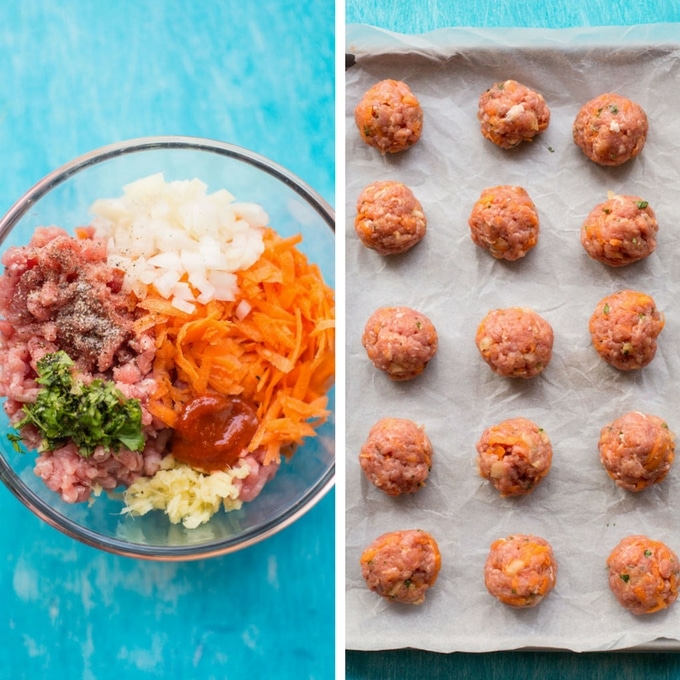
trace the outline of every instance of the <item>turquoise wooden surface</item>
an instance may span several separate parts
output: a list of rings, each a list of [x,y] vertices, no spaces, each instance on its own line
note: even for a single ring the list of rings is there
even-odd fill
[[[680,22],[680,4],[672,0],[641,0],[637,2],[622,0],[459,0],[455,2],[448,0],[346,0],[345,23],[364,23],[399,33],[422,33],[449,26],[492,28],[517,27],[542,28],[562,28]],[[583,678],[598,680],[636,680],[640,678],[656,678],[667,680],[680,677],[680,656],[674,653],[605,653],[585,654],[538,652],[502,652],[490,654],[433,654],[417,650],[404,649],[379,652],[347,652],[345,660],[345,673],[348,680],[413,680],[423,678],[434,680],[474,680],[481,678],[496,680]]]
[[[21,194],[46,173],[75,156],[108,143],[145,135],[173,134],[209,137],[247,147],[289,168],[334,203],[334,145],[332,124],[334,104],[334,2],[326,0],[300,4],[297,0],[260,0],[256,6],[234,0],[195,2],[184,0],[26,0],[0,3],[0,212],[4,212]],[[35,518],[4,487],[0,487],[0,541],[4,556],[0,564],[0,677],[16,680],[52,677],[103,680],[118,678],[237,679],[242,678],[323,679],[333,677],[334,571],[334,496],[333,492],[298,522],[266,542],[225,557],[180,564],[143,562],[102,553],[73,541]]]
[[[650,23],[672,22],[680,20],[680,5],[674,0],[415,0],[346,0],[346,23],[363,23],[402,33],[421,33],[449,26],[492,27],[526,27],[559,28],[582,26],[628,25]]]

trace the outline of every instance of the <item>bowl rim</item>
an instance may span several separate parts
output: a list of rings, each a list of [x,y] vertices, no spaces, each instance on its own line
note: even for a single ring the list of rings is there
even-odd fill
[[[16,474],[0,452],[0,479],[12,494],[44,522],[70,537],[92,547],[121,556],[158,561],[187,561],[219,556],[238,551],[263,541],[289,526],[317,504],[335,486],[335,458],[322,477],[289,508],[266,522],[232,539],[217,539],[200,544],[165,546],[148,546],[102,535],[62,515],[27,486]],[[69,178],[91,166],[113,158],[144,151],[165,149],[196,150],[225,156],[245,162],[276,178],[303,198],[314,208],[334,234],[335,230],[335,213],[329,203],[303,180],[279,164],[257,153],[233,144],[200,137],[171,135],[138,137],[102,146],[74,158],[47,174],[24,193],[0,219],[0,247],[14,226],[40,198]]]
[[[302,179],[279,164],[260,154],[230,143],[199,137],[173,135],[140,137],[109,144],[80,155],[58,167],[46,175],[25,192],[8,210],[0,220],[0,246],[9,231],[28,209],[31,204],[67,179],[90,166],[116,157],[147,150],[170,149],[191,149],[215,153],[243,161],[260,169],[278,179],[312,204],[331,230],[335,233],[335,212],[328,202]]]

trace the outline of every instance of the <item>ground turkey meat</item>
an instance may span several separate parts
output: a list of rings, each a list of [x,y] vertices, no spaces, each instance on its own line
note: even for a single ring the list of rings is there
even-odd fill
[[[485,189],[474,205],[468,221],[473,242],[477,245],[489,251],[495,258],[513,261],[524,257],[537,243],[539,232],[539,219],[535,205],[524,188],[517,186],[502,185]]]
[[[590,160],[602,166],[618,166],[637,156],[643,149],[648,131],[648,117],[640,105],[620,95],[613,93],[605,93],[585,103],[578,113],[573,124],[573,140]]]
[[[494,372],[504,377],[532,378],[541,373],[547,366],[551,358],[554,336],[552,328],[548,322],[536,312],[528,308],[512,307],[510,308],[491,310],[481,322],[476,333],[476,343],[481,356]]]
[[[542,95],[513,80],[507,80],[495,84],[481,95],[478,104],[478,116],[483,136],[501,148],[508,149],[515,147],[524,142],[531,141],[548,127],[550,119],[550,111]]]
[[[20,248],[10,248],[3,257],[5,271],[0,284],[0,302],[7,333],[35,346],[40,338],[45,353],[63,348],[82,370],[104,372],[119,363],[117,354],[129,354],[126,342],[132,338],[133,313],[130,309],[128,296],[120,293],[123,275],[106,264],[106,247],[103,241],[72,238],[60,227],[37,228],[28,246]],[[36,363],[40,357],[32,356]]]
[[[23,417],[23,404],[35,402],[38,395],[37,364],[46,354],[63,350],[75,361],[79,379],[88,382],[94,379],[111,380],[126,399],[139,399],[146,442],[143,452],[122,450],[113,454],[99,447],[91,457],[82,457],[72,442],[53,450],[40,452],[34,469],[49,488],[60,494],[64,501],[74,503],[88,499],[95,488],[112,489],[121,484],[126,485],[141,475],[152,475],[158,468],[167,440],[166,433],[149,412],[147,403],[158,386],[150,374],[155,353],[155,340],[150,331],[138,335],[133,332],[134,312],[128,295],[121,291],[122,275],[107,264],[105,243],[87,238],[74,238],[58,227],[39,227],[26,246],[9,248],[1,258],[5,268],[0,280],[0,394],[6,398],[3,407],[13,424]],[[43,437],[32,424],[21,429],[22,441],[28,449],[38,449]]]
[[[505,604],[513,607],[524,608],[537,606],[556,584],[557,565],[551,546],[545,539],[531,535],[516,534],[493,541],[484,569],[484,580],[489,593]]]
[[[417,605],[424,602],[427,590],[435,584],[441,567],[441,556],[437,542],[430,534],[422,530],[403,530],[384,534],[375,539],[363,552],[360,559],[362,574],[369,589],[391,602],[398,602]]]
[[[607,296],[600,301],[590,319],[589,328],[594,348],[603,360],[620,370],[636,370],[649,364],[654,358],[657,348],[657,339],[664,326],[664,317],[658,310],[652,297],[643,293],[630,290],[623,290]]]
[[[633,535],[623,538],[610,554],[607,560],[609,587],[621,606],[637,615],[650,614],[667,608],[677,599],[680,582],[680,567],[676,553],[662,542],[650,539],[643,535]]]
[[[621,267],[638,261],[652,254],[656,247],[656,237],[658,226],[655,214],[647,201],[637,196],[629,195],[612,195],[604,202],[594,207],[581,227],[581,242],[586,251],[593,259],[613,267]]]
[[[601,461],[607,472],[617,485],[630,491],[637,492],[661,481],[667,476],[674,458],[675,440],[674,434],[662,418],[637,412],[631,412],[621,416],[602,428],[598,446]]]
[[[485,430],[477,443],[477,462],[480,475],[491,482],[503,497],[525,495],[531,492],[535,487],[548,473],[551,467],[553,451],[550,439],[543,429],[530,420],[521,417],[506,420]]]
[[[264,464],[266,453],[265,447],[258,447],[253,453],[244,456],[242,460],[248,464],[250,468],[249,475],[242,480],[239,480],[240,484],[239,499],[244,502],[249,502],[253,500],[257,497],[264,487],[276,474],[280,466],[280,461],[275,461]]]
[[[41,453],[36,460],[34,471],[44,482],[47,487],[59,495],[66,503],[79,503],[89,499],[94,489],[98,488],[111,492],[120,485],[128,486],[141,476],[152,476],[157,470],[164,453],[162,448],[168,440],[166,436],[160,441],[148,440],[143,452],[134,452],[123,448],[115,453],[98,446],[91,457],[84,457],[79,454],[75,445],[71,442],[55,450]]]
[[[422,206],[409,187],[399,182],[387,180],[372,183],[363,189],[357,200],[357,214],[355,220],[355,230],[362,243],[382,255],[391,255],[405,252],[417,244],[425,236],[427,222]]]
[[[423,427],[408,419],[398,418],[383,418],[373,425],[361,450],[359,458],[360,465],[365,475],[370,482],[390,496],[398,496],[402,494],[412,494],[424,487],[430,471],[433,451],[431,443]]]
[[[354,111],[355,121],[360,134],[365,143],[384,153],[394,153],[408,149],[420,139],[423,123],[423,112],[419,102],[405,82],[388,79],[376,83],[366,92]]]
[[[436,353],[438,342],[437,330],[427,316],[411,308],[404,306],[378,308],[371,316],[366,323],[362,338],[362,342],[369,358],[376,367],[386,372],[391,379],[397,381],[410,380],[423,373],[428,363]]]

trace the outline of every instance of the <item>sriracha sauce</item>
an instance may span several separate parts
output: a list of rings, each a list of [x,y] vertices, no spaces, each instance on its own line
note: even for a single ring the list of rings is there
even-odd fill
[[[246,401],[238,397],[215,394],[206,394],[194,398],[185,404],[176,422],[171,454],[178,461],[206,471],[222,470],[235,465],[257,430],[258,420],[254,407]]]

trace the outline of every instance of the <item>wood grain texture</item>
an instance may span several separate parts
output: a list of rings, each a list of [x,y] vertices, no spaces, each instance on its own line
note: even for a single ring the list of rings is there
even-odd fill
[[[397,32],[413,34],[422,33],[449,26],[472,27],[500,27],[561,28],[583,26],[626,25],[673,22],[680,20],[680,5],[673,0],[642,0],[638,2],[595,0],[421,0],[346,0],[346,22],[368,24]]]
[[[24,0],[0,3],[0,157],[2,161],[0,211],[4,211],[43,175],[74,157],[105,144],[146,135],[178,134],[213,138],[249,148],[287,167],[333,203],[334,185],[334,1],[259,0],[256,11],[247,3],[230,0],[191,2],[184,0],[119,0],[115,2]],[[123,678],[267,678],[275,662],[277,679],[332,678],[334,603],[334,493],[327,496],[303,518],[268,541],[232,555],[190,563],[151,563],[113,556],[82,545],[40,522],[2,486],[0,490],[0,541],[5,553],[0,568],[0,677],[18,680],[50,677],[104,680]]]
[[[621,653],[603,654],[596,653],[500,652],[488,654],[435,654],[414,650],[397,650],[382,653],[348,652],[346,660],[346,679],[351,680],[419,680],[425,678],[431,680],[637,680],[641,678],[657,680],[675,680],[680,672],[680,659],[674,654]]]

